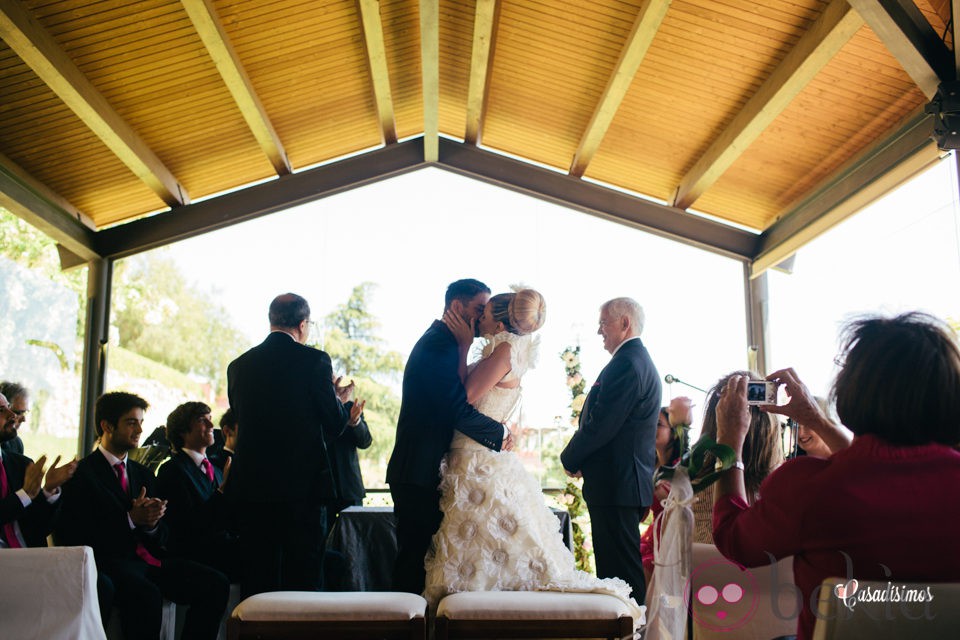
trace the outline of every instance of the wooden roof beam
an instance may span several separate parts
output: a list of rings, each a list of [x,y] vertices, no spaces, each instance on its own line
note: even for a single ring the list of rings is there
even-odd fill
[[[0,154],[0,206],[4,207],[57,242],[59,246],[84,262],[101,257],[94,249],[93,223],[70,203],[28,174],[5,155]],[[78,263],[72,261],[63,265],[65,269]]]
[[[270,161],[278,175],[287,175],[293,171],[283,146],[230,41],[210,0],[180,0],[222,78],[259,145]]]
[[[960,0],[951,0],[950,11],[952,29],[954,53],[955,77],[960,79],[960,46],[958,46],[960,31],[960,25],[958,20],[953,20],[951,16],[960,16]]]
[[[423,109],[424,115],[424,161],[429,162],[437,162],[439,155],[439,0],[420,0],[420,25]]]
[[[118,114],[44,28],[32,18],[17,0],[0,0],[0,37],[120,159],[134,174],[144,182],[168,205],[172,207],[188,203],[189,197],[173,175],[126,121]]]
[[[393,104],[380,9],[380,0],[358,0],[365,39],[368,60],[381,130],[383,144],[393,144],[397,142],[397,137]]]
[[[496,26],[499,19],[499,0],[477,0],[475,14],[471,61],[466,113],[465,142],[476,145],[480,143],[482,135],[483,115],[485,111],[489,87],[490,74],[492,69],[491,60],[495,42]]]
[[[735,161],[789,104],[863,25],[863,19],[843,0],[833,0],[811,26],[773,72],[681,180],[673,204],[682,210],[690,207]]]
[[[955,58],[912,0],[849,0],[850,5],[859,13],[925,95],[930,99],[935,95],[940,82],[954,78],[956,73]]]
[[[588,165],[597,151],[620,105],[631,85],[634,77],[648,50],[669,8],[670,0],[649,0],[640,11],[614,70],[595,109],[587,128],[582,137],[569,169],[570,176],[582,177]]]

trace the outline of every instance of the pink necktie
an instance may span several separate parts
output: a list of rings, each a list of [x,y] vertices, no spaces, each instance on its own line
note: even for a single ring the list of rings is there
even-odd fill
[[[13,523],[4,523],[2,527],[3,535],[9,548],[22,548]],[[6,498],[9,492],[9,486],[6,471],[2,459],[0,455],[0,498]]]
[[[162,566],[160,561],[148,551],[144,545],[138,541],[136,548],[136,554],[146,563],[156,567]],[[115,464],[114,468],[117,474],[122,490],[129,495],[129,485],[125,468],[125,464],[122,461]]]
[[[204,472],[208,480],[212,483],[214,482],[214,473],[212,465],[208,459],[204,458],[201,463],[201,468]]]

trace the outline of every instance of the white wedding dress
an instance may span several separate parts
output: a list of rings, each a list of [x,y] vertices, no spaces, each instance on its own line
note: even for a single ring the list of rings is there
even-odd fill
[[[525,470],[515,453],[492,451],[461,433],[455,431],[450,450],[441,465],[441,508],[445,516],[425,560],[426,579],[424,596],[433,607],[447,594],[465,591],[515,591],[546,590],[602,593],[616,596],[628,604],[637,626],[644,622],[644,609],[629,597],[630,585],[617,578],[603,580],[575,568],[575,558],[563,541],[557,518],[546,505],[538,480]],[[502,332],[492,337],[482,351],[486,358],[504,340],[511,344],[511,370],[501,382],[518,381],[527,370],[536,364],[538,341],[536,337]],[[477,410],[498,421],[506,421],[519,406],[521,387],[510,388],[494,387],[476,403]]]

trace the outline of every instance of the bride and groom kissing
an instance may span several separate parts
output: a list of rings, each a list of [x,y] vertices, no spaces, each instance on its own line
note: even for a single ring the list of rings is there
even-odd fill
[[[401,406],[394,449],[387,470],[397,528],[398,553],[394,569],[394,589],[423,594],[434,605],[448,592],[535,589],[595,591],[616,595],[635,608],[634,620],[643,620],[642,610],[630,597],[632,586],[619,578],[600,579],[575,569],[573,555],[563,542],[555,515],[545,506],[539,482],[523,468],[517,456],[509,452],[513,437],[503,423],[513,414],[520,400],[520,379],[536,363],[538,340],[534,334],[545,321],[544,297],[530,288],[491,297],[490,289],[476,279],[458,280],[447,287],[443,321],[434,321],[413,348],[404,371]],[[467,367],[467,353],[475,335],[488,339],[479,361]]]

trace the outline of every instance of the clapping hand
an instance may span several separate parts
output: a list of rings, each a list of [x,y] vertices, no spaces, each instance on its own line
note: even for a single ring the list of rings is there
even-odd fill
[[[146,496],[146,488],[142,486],[139,496],[133,499],[131,508],[129,512],[130,517],[134,524],[149,529],[155,528],[165,512],[167,501],[156,498],[150,498]]]
[[[56,491],[63,484],[71,478],[74,474],[78,465],[78,461],[76,457],[69,462],[62,466],[57,467],[61,457],[57,456],[51,467],[46,474],[44,486],[44,490],[51,493]]]
[[[468,322],[451,310],[448,309],[444,314],[442,320],[454,335],[459,347],[466,348],[472,344],[475,334],[473,321]]]
[[[336,394],[341,403],[345,404],[350,401],[353,397],[355,385],[354,381],[351,379],[347,385],[342,385],[340,384],[344,376],[337,376],[334,381],[334,385]]]
[[[28,464],[25,470],[23,486],[23,490],[31,500],[37,497],[40,490],[42,480],[44,475],[46,461],[46,457],[44,454],[35,462]]]
[[[359,425],[362,414],[365,404],[365,400],[356,400],[350,408],[350,415],[348,423],[349,426],[354,427]]]

